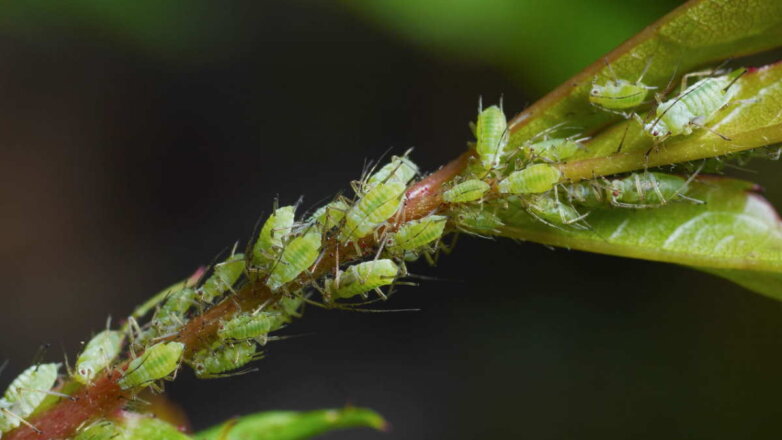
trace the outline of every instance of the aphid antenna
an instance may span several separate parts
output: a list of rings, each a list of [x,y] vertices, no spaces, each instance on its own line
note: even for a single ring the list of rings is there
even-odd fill
[[[609,80],[614,81],[614,83],[617,83],[619,78],[618,77],[612,66],[606,57],[603,57],[602,60],[606,67],[606,70],[608,74]],[[597,77],[596,75],[593,79],[593,83],[597,81]]]
[[[40,345],[34,354],[32,361],[32,364],[36,366],[36,367],[43,363],[42,361],[51,345],[49,342],[44,344]]]
[[[693,119],[690,123],[713,134],[721,138],[723,140],[729,142],[733,140],[727,136],[722,134],[718,132],[712,128],[705,125],[705,116],[700,116]]]
[[[478,110],[478,114],[482,113],[483,109],[482,95],[479,95]]]
[[[18,389],[30,392],[40,393],[67,399],[71,401],[77,401],[77,398],[70,395],[50,390],[37,389],[33,388],[19,387]]]
[[[630,124],[629,123],[625,124],[626,127],[618,147],[614,154],[616,154],[620,153],[624,145],[625,140],[629,130]],[[633,114],[636,115],[637,117],[637,114]],[[643,131],[643,126],[642,129]]]
[[[731,87],[743,76],[748,72],[748,69],[744,68],[743,68],[739,70],[741,70],[723,90],[723,92],[727,92],[727,90]]]
[[[162,341],[176,336],[180,333],[175,331],[176,332],[171,332],[166,334],[160,335],[156,337],[151,339],[151,342],[157,342]]]
[[[224,378],[252,373],[260,371],[257,367],[252,367],[254,368],[250,368],[233,372],[222,373],[201,375],[199,378],[204,379],[220,379]],[[257,360],[256,358],[252,360]]]

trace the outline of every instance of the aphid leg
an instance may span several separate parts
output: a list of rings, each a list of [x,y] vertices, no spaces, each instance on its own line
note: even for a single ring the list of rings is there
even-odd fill
[[[629,128],[630,124],[626,124],[626,128],[625,129],[619,145],[615,153],[620,153],[623,147]],[[633,113],[633,116],[638,116],[637,114]]]
[[[28,421],[9,410],[5,408],[0,407],[0,412],[1,412],[18,420],[23,424],[24,424],[37,433],[41,435],[42,431],[30,423]]]
[[[699,116],[690,120],[690,124],[702,129],[704,129],[709,132],[717,136],[726,141],[732,141],[732,139],[720,133],[705,125],[705,116]]]
[[[698,78],[710,76],[714,76],[716,69],[710,69],[706,70],[688,73],[682,76],[681,81],[680,89],[680,93],[683,93],[686,88],[687,88],[688,84],[687,84],[690,78]]]

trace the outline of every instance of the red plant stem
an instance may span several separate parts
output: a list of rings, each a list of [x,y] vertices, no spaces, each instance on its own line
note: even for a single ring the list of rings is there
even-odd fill
[[[121,390],[118,384],[124,365],[99,377],[90,385],[79,390],[69,399],[64,399],[28,421],[39,431],[23,425],[3,436],[3,440],[41,440],[64,439],[72,436],[81,425],[95,419],[107,416],[123,407],[132,396]],[[184,343],[188,354],[209,346],[214,339],[221,321],[241,311],[253,309],[264,303],[276,301],[280,296],[268,289],[262,278],[246,284],[233,295],[188,322],[178,334],[170,339]],[[469,151],[440,169],[413,185],[407,192],[404,206],[394,222],[380,231],[379,236],[396,229],[404,222],[417,219],[442,210],[444,206],[441,195],[443,185],[463,171],[470,155]],[[334,270],[342,263],[373,254],[379,244],[374,234],[360,240],[355,244],[341,244],[333,237],[328,238],[323,248],[324,256],[310,269],[308,275],[300,277],[286,286],[292,292],[309,284],[312,279],[316,279]]]

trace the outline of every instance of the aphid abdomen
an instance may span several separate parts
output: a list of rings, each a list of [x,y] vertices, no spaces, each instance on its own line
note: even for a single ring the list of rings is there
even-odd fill
[[[262,357],[262,353],[256,353],[257,347],[255,343],[250,341],[245,341],[232,344],[228,344],[220,345],[215,348],[208,348],[200,351],[193,356],[189,363],[194,370],[197,377],[202,378],[207,378],[220,377],[223,373],[240,368],[252,361]]]
[[[264,264],[274,259],[277,250],[281,248],[284,241],[290,234],[295,221],[295,206],[286,206],[276,209],[274,212],[265,222],[253,247],[252,258],[252,262],[257,265]]]
[[[584,217],[574,208],[570,205],[559,200],[549,193],[533,197],[528,203],[528,208],[531,213],[544,220],[556,224],[571,224],[577,222]]]
[[[225,322],[218,331],[218,335],[221,340],[236,340],[241,341],[259,338],[263,337],[271,331],[273,320],[277,317],[273,313],[263,312],[256,314],[241,314]]]
[[[297,237],[291,240],[286,246],[279,259],[272,268],[266,283],[273,290],[279,289],[282,285],[291,281],[313,264],[319,255],[321,244],[321,235],[318,231],[313,229],[302,236]]]
[[[607,203],[609,199],[606,196],[605,189],[600,187],[596,182],[587,181],[585,182],[580,182],[568,185],[565,186],[566,195],[569,201],[586,207],[598,207]]]
[[[642,104],[646,98],[648,92],[648,88],[642,84],[634,84],[622,79],[614,81],[610,81],[603,85],[594,84],[590,93],[589,98],[591,103],[610,110],[624,110],[633,108]]]
[[[550,139],[534,143],[526,147],[522,150],[527,162],[539,161],[552,162],[562,162],[574,156],[581,148],[578,142],[572,139],[561,138]]]
[[[394,215],[401,205],[406,187],[402,182],[389,182],[376,185],[355,204],[351,208],[346,215],[344,223],[338,239],[343,242],[360,239],[369,234],[377,227]]]
[[[492,106],[482,111],[479,115],[476,126],[476,151],[484,169],[489,170],[497,167],[500,163],[503,157],[508,138],[507,127],[507,122],[503,112],[498,106]]]
[[[663,173],[653,172],[632,174],[622,179],[613,181],[614,188],[617,188],[615,200],[622,203],[644,205],[657,205],[666,203],[670,201],[686,191],[686,180],[682,177]]]
[[[166,377],[177,370],[185,345],[178,342],[161,342],[150,347],[140,356],[131,361],[123,376],[119,381],[119,385],[123,390],[145,385]]]
[[[561,177],[562,173],[554,166],[546,164],[535,164],[521,170],[514,172],[498,184],[500,193],[511,194],[533,194],[546,192],[554,187]]]
[[[496,230],[504,225],[501,219],[494,213],[483,208],[471,206],[459,209],[456,215],[456,218],[459,225],[470,230],[480,232],[495,232]]]
[[[6,390],[4,395],[0,402],[0,409],[6,409],[0,413],[0,433],[9,431],[19,426],[22,419],[30,416],[46,397],[48,393],[54,385],[57,379],[60,363],[49,363],[36,365],[29,367],[13,380]]]
[[[431,215],[421,219],[408,222],[401,226],[398,231],[390,235],[388,241],[388,247],[389,251],[396,253],[407,251],[415,250],[425,246],[437,240],[442,237],[447,220],[447,217],[439,215]]]
[[[121,331],[105,330],[96,335],[89,341],[76,361],[74,379],[83,384],[90,383],[95,376],[111,364],[118,355],[122,347],[123,335]]]
[[[202,301],[209,303],[215,298],[221,295],[230,289],[244,272],[245,266],[245,259],[243,254],[239,253],[233,255],[221,263],[215,265],[212,276],[207,279],[199,289]]]
[[[118,424],[108,420],[100,420],[102,421],[95,422],[85,427],[80,429],[78,434],[72,440],[126,440],[126,430]]]
[[[322,227],[325,232],[336,227],[342,222],[350,206],[344,200],[336,200],[316,210],[310,218],[310,220],[315,222]]]
[[[326,290],[334,299],[343,298],[343,299],[350,298],[393,283],[398,274],[399,270],[398,266],[390,259],[381,259],[379,260],[369,261],[351,266],[340,273],[338,281],[329,279],[326,280]]]
[[[479,200],[490,190],[490,185],[482,180],[476,179],[470,179],[456,185],[443,193],[443,200],[448,203],[464,203]]]
[[[372,175],[367,181],[365,187],[365,191],[367,191],[377,184],[382,183],[400,183],[405,185],[417,175],[418,171],[418,166],[406,157],[393,156],[390,162]]]

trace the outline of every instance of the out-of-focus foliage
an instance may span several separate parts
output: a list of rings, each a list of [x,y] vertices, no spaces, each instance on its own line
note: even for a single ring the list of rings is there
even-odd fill
[[[527,88],[531,88],[540,93],[548,91],[608,51],[681,3],[675,0],[617,2],[613,0],[550,0],[546,1],[528,0],[388,0],[345,0],[345,4],[357,13],[406,38],[439,54],[444,53],[500,66]]]

